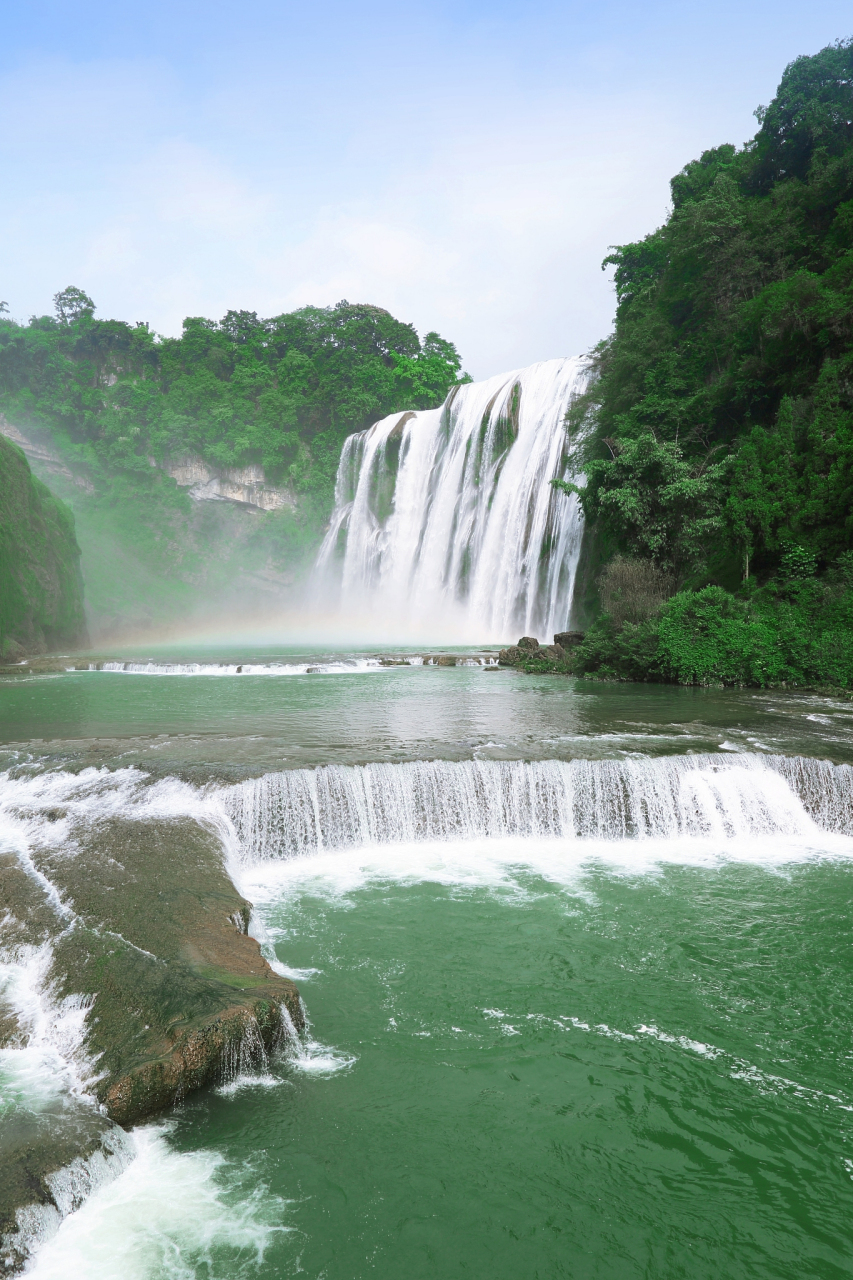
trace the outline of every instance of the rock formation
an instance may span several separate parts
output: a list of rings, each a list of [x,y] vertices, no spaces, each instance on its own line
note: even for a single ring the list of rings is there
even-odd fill
[[[0,1175],[0,1276],[20,1269],[32,1248],[101,1181],[115,1173],[130,1150],[121,1128],[163,1110],[196,1089],[266,1063],[270,1052],[296,1035],[304,1020],[296,987],[273,971],[248,931],[251,905],[238,893],[224,870],[222,844],[216,832],[187,817],[134,819],[126,816],[83,821],[58,808],[46,815],[62,836],[35,849],[33,867],[25,867],[14,854],[0,854],[0,915],[4,920],[4,950],[44,948],[51,958],[46,983],[55,1018],[77,1008],[84,1015],[84,1030],[74,1064],[88,1098],[62,1097],[41,1113],[15,1109],[2,1120],[3,1169]],[[0,1007],[0,1047],[26,1044],[30,1030],[21,1011]]]
[[[526,636],[520,638],[516,645],[502,649],[499,654],[499,663],[503,666],[520,666],[532,661],[536,663],[536,670],[546,671],[550,668],[566,674],[567,665],[572,649],[583,640],[583,632],[565,632],[556,634],[552,645],[542,646],[535,637]]]

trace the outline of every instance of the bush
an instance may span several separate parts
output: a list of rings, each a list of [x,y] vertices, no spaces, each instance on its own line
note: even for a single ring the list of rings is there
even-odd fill
[[[657,626],[659,642],[658,665],[664,675],[682,684],[739,684],[763,686],[789,680],[792,674],[779,633],[772,620],[753,608],[750,602],[736,597],[716,585],[697,592],[681,592],[662,608]]]
[[[628,558],[618,555],[603,569],[598,582],[599,595],[604,610],[617,628],[626,622],[637,623],[645,621],[655,614],[663,603],[673,592],[675,585],[672,577],[649,560]]]
[[[620,627],[606,614],[591,626],[575,655],[575,673],[634,681],[661,681],[692,685],[827,687],[853,690],[853,588],[814,579],[776,580],[747,596],[736,596],[717,586],[680,593],[663,603],[653,616],[642,622],[624,621]]]

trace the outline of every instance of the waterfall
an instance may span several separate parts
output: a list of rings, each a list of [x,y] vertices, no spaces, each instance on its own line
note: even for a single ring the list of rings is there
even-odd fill
[[[383,630],[405,635],[439,631],[443,639],[505,642],[527,632],[547,639],[568,626],[583,529],[578,502],[550,488],[551,478],[568,478],[566,414],[571,398],[583,388],[587,368],[581,359],[556,359],[452,389],[441,409],[392,415],[347,439],[340,459],[332,520],[314,571],[327,590],[331,579],[345,615],[381,618]]]
[[[546,761],[425,761],[357,766],[328,766],[269,774],[225,789],[220,794],[237,831],[246,863],[387,843],[513,836],[611,839],[698,836],[814,836],[819,830],[853,835],[853,767],[806,759],[755,755],[692,755],[655,759]]]

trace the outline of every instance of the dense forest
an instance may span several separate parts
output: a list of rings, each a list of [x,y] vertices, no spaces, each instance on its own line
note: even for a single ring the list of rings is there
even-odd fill
[[[590,387],[569,412],[585,483],[577,491],[593,533],[601,615],[590,628],[577,660],[578,670],[638,679],[853,687],[853,42],[848,39],[788,65],[772,103],[757,110],[758,132],[740,151],[728,143],[705,152],[671,180],[672,209],[664,225],[637,243],[616,247],[602,265],[614,267],[618,306],[614,333],[592,353]]]
[[[247,311],[229,311],[221,321],[189,317],[179,338],[159,338],[147,324],[96,319],[93,300],[75,286],[56,294],[55,313],[20,324],[0,314],[0,415],[59,455],[77,483],[48,477],[75,510],[90,607],[98,629],[108,632],[128,623],[153,625],[191,612],[238,579],[264,586],[257,573],[285,583],[304,570],[331,508],[335,474],[344,437],[394,410],[438,405],[455,381],[464,380],[455,346],[431,332],[424,337],[380,308],[343,302],[328,308],[309,307],[265,320]],[[193,503],[166,473],[170,461],[188,454],[220,469],[261,465],[267,483],[286,492],[284,509],[247,516],[228,503]]]

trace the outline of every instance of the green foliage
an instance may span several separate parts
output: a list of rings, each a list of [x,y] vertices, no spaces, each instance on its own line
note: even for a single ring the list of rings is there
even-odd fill
[[[551,483],[565,491],[578,491],[586,518],[619,541],[633,556],[648,558],[679,581],[703,564],[710,540],[721,530],[722,482],[726,467],[701,458],[691,463],[684,458],[682,449],[675,443],[660,440],[651,431],[634,438],[611,442],[611,458],[590,460],[583,490],[559,479]]]
[[[95,308],[94,302],[85,292],[74,286],[70,286],[54,295],[54,300],[56,316],[60,323],[67,324],[84,318],[91,319],[94,314]]]
[[[431,332],[421,343],[414,328],[379,308],[343,302],[331,308],[309,307],[264,321],[251,312],[229,311],[219,323],[198,317],[186,319],[180,339],[160,339],[145,325],[93,319],[94,303],[80,290],[70,287],[56,296],[57,319],[35,316],[26,327],[0,319],[0,406],[11,417],[48,428],[98,476],[130,475],[144,485],[151,463],[193,451],[218,467],[261,463],[270,481],[330,501],[341,444],[346,435],[397,409],[434,407],[460,377],[460,362],[455,346]]]
[[[23,327],[0,313],[0,412],[62,456],[73,473],[91,482],[91,494],[57,475],[56,482],[76,514],[90,613],[98,632],[111,634],[129,625],[146,629],[203,611],[239,587],[246,609],[259,609],[303,574],[331,508],[337,466],[344,437],[391,412],[439,405],[461,373],[454,345],[430,332],[421,343],[415,330],[379,308],[343,302],[331,308],[309,307],[267,320],[247,311],[229,311],[219,323],[198,317],[186,319],[181,338],[159,338],[145,325],[95,319],[92,299],[71,286],[56,296],[56,317],[35,317]],[[195,454],[217,469],[262,464],[268,482],[289,491],[295,508],[268,513],[249,512],[226,503],[194,503],[160,467]]]
[[[728,144],[707,151],[672,180],[673,209],[665,224],[640,242],[615,248],[603,265],[614,265],[618,305],[615,333],[593,353],[593,385],[573,417],[585,416],[592,426],[583,449],[587,483],[582,494],[585,510],[620,551],[648,556],[684,577],[712,579],[722,550],[762,579],[775,572],[789,543],[810,548],[821,572],[853,543],[853,42],[845,40],[788,66],[772,103],[758,112],[760,131],[741,151]]]
[[[579,673],[709,684],[853,686],[853,39],[791,62],[770,105],[758,110],[759,131],[741,151],[728,144],[706,151],[672,179],[672,210],[665,224],[636,244],[616,247],[604,263],[614,267],[618,303],[615,332],[593,352],[591,388],[570,411],[586,482],[578,492],[601,555],[650,562],[684,588],[646,618],[619,612],[608,595],[606,572],[598,578],[605,612],[590,628],[574,659]]]
[[[80,550],[76,541],[72,513],[31,472],[23,452],[0,435],[0,656],[7,659],[23,652],[38,652],[80,642],[85,636],[82,583],[79,568]]]
[[[697,591],[681,591],[663,604],[653,618],[641,623],[616,626],[606,613],[593,624],[575,654],[576,673],[628,680],[659,680],[683,684],[752,686],[825,687],[853,690],[853,589],[846,583],[831,584],[798,575],[809,566],[798,547],[789,553],[792,573],[743,598],[712,585]]]

